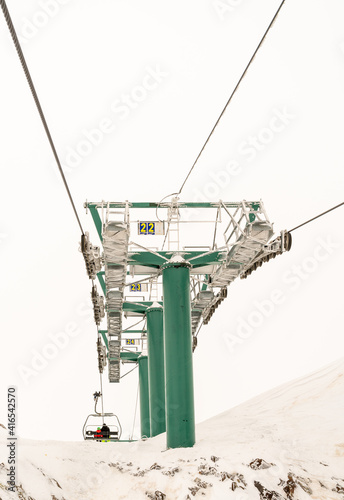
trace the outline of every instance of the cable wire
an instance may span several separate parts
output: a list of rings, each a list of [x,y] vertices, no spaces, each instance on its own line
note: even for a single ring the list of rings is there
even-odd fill
[[[137,389],[136,402],[135,407],[134,418],[132,432],[131,436],[129,440],[132,441],[134,432],[136,417],[138,402],[139,388],[139,384],[138,382]]]
[[[203,318],[201,322],[201,323],[198,329],[196,335],[195,333],[195,337],[197,337],[199,332],[200,332],[201,329],[204,323],[203,322]]]
[[[102,420],[103,426],[104,424],[104,409],[103,392],[102,376],[102,372],[100,371],[99,370],[100,382],[100,394],[101,404]],[[100,334],[97,326],[97,335],[98,341],[100,338]],[[92,282],[93,284],[93,279]]]
[[[167,229],[166,232],[165,236],[161,249],[161,251],[163,251],[165,243],[166,243],[166,241],[170,227],[170,222],[168,221]]]
[[[124,378],[125,376],[129,374],[133,371],[138,367],[138,363],[135,367],[120,377],[120,379]]]
[[[104,414],[103,397],[103,392],[102,379],[102,375],[100,372],[100,387],[101,399],[102,415],[102,422],[104,426]]]
[[[76,208],[70,191],[53,141],[41,105],[31,76],[16,32],[9,12],[5,0],[0,0],[0,4],[9,30],[11,35],[20,60],[23,69],[32,94],[41,119],[59,170],[74,212],[82,234],[84,233]]]
[[[129,330],[140,323],[144,321],[144,319],[140,319],[139,321],[123,330],[122,329],[122,333],[123,333]]]
[[[205,148],[217,126],[222,117],[235,94],[246,74],[252,62],[263,43],[266,37],[277,17],[282,7],[286,0],[283,0],[280,5],[275,14],[259,43],[248,63],[230,96],[217,120],[201,149],[193,164],[179,190],[178,193],[172,193],[179,195],[183,189],[189,177]]]
[[[341,203],[322,213],[301,224],[288,231],[289,233],[301,227],[322,216],[344,205],[344,202]]]

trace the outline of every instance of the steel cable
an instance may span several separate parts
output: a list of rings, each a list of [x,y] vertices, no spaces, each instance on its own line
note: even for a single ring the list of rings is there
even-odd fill
[[[256,55],[263,43],[267,35],[275,21],[282,7],[286,0],[283,0],[280,5],[272,19],[264,34],[254,52],[245,68],[238,81],[236,85],[214,125],[210,133],[207,138],[194,162],[181,186],[180,190],[176,193],[173,193],[165,197],[164,199],[170,196],[175,195],[179,195],[182,191],[187,181],[198,161],[205,148],[217,126],[222,117],[235,94],[238,89],[248,70]]]
[[[316,216],[301,224],[288,231],[289,233],[301,227],[322,216],[344,205],[344,202],[343,202]]]
[[[23,69],[32,94],[41,119],[59,170],[73,209],[82,234],[84,234],[80,219],[78,214],[69,188],[65,176],[49,129],[40,103],[33,81],[31,76],[17,35],[5,0],[0,0],[0,4],[9,30],[11,35],[20,60]]]

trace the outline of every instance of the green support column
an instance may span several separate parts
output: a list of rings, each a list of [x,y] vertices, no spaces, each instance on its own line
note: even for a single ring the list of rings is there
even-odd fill
[[[163,285],[164,305],[163,309],[164,331],[165,373],[166,401],[166,420],[167,448],[192,447],[195,441],[194,397],[193,384],[192,349],[191,322],[190,287],[190,264],[180,257],[176,256],[162,266],[163,274]]]
[[[139,370],[139,381],[140,403],[141,427],[141,437],[150,437],[150,425],[149,402],[149,393],[148,370],[148,359],[147,355],[143,354],[138,358]]]
[[[165,386],[164,363],[164,350],[163,327],[163,309],[158,303],[156,308],[155,304],[146,310],[148,338],[148,367],[149,389],[150,404],[149,408],[150,412],[150,428],[151,438],[166,431],[165,406]]]

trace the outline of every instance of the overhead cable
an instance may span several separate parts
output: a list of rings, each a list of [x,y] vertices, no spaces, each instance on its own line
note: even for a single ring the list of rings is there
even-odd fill
[[[175,195],[179,195],[183,189],[185,184],[204,150],[212,135],[231,101],[239,87],[247,72],[256,55],[263,43],[266,37],[277,17],[282,7],[286,0],[283,0],[280,5],[272,19],[264,34],[245,68],[224,107],[218,118],[195,160],[179,190],[178,193],[174,193],[168,196]]]
[[[5,0],[0,0],[0,4],[11,35],[20,60],[23,69],[32,94],[41,119],[58,167],[75,215],[82,234],[84,234],[80,219],[75,206],[72,196],[63,171],[53,140],[44,115],[36,90],[31,76],[16,32],[10,15]]]
[[[343,202],[339,204],[320,214],[314,217],[299,225],[288,231],[289,233],[309,223],[314,220],[319,218],[328,213],[344,205],[344,202]]]

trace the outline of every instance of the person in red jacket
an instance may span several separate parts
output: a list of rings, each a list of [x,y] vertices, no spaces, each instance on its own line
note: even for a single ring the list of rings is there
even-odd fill
[[[97,441],[101,441],[101,440],[103,437],[102,431],[100,427],[99,426],[95,432],[95,435],[94,436]]]

